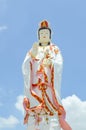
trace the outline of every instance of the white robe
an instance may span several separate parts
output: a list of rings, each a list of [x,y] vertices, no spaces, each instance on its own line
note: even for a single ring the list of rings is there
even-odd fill
[[[36,59],[39,59],[39,63],[38,61],[34,66],[34,69],[33,78],[32,82],[35,83],[37,82],[36,70],[37,70],[40,64],[41,60],[44,56],[44,54],[47,50],[53,58],[52,57],[52,62],[54,66],[54,84],[56,96],[59,103],[60,104],[62,105],[61,100],[60,92],[61,86],[62,68],[63,68],[63,59],[61,53],[61,52],[58,47],[54,45],[53,51],[50,50],[50,45],[45,47],[40,47],[39,45],[38,50],[38,52],[36,56]],[[41,116],[42,118],[42,120],[39,125],[35,125],[35,121],[34,117],[29,117],[27,128],[27,130],[61,130],[60,124],[59,123],[59,119],[57,114],[52,115],[54,116],[49,116],[48,114],[48,124],[45,120],[46,117],[45,116]],[[31,95],[30,90],[30,79],[31,81],[30,73],[31,69],[30,71],[30,62],[32,58],[31,57],[28,52],[25,58],[22,66],[22,70],[24,78],[24,96],[28,98],[29,98],[30,102],[30,107],[33,107],[39,105],[38,101]],[[52,100],[52,98],[50,97],[52,97],[51,93],[47,90],[47,92],[51,99]],[[46,71],[48,78],[49,80],[50,75],[48,71]],[[54,51],[54,49],[59,50],[58,53],[53,53]],[[32,47],[30,51],[33,51],[33,49]],[[40,96],[41,96],[41,93],[38,92]]]

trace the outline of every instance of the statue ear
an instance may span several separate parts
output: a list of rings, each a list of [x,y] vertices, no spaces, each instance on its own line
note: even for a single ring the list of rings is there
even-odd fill
[[[51,38],[51,32],[50,34],[50,40]]]
[[[38,38],[40,41],[40,34],[38,30]]]

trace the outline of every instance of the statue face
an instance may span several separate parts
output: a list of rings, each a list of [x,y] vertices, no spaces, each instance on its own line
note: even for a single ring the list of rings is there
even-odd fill
[[[45,43],[50,41],[50,31],[47,29],[43,29],[39,31],[40,42]]]

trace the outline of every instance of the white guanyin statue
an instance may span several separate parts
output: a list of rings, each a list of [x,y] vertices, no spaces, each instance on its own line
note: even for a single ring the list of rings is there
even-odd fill
[[[72,130],[68,123],[65,121],[66,113],[63,106],[61,102],[60,90],[61,84],[61,78],[62,74],[63,60],[60,49],[54,44],[51,41],[51,29],[50,29],[48,21],[44,20],[40,23],[40,26],[38,30],[38,42],[34,43],[31,49],[27,53],[23,63],[22,68],[24,79],[24,97],[23,104],[25,111],[24,124],[27,124],[27,130]]]

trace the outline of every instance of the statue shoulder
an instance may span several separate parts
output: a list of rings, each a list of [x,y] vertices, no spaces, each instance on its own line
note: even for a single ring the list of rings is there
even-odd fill
[[[32,48],[40,46],[39,45],[39,43],[38,42],[34,42],[32,46]]]
[[[56,54],[58,54],[60,51],[59,47],[56,45],[52,43],[51,46],[51,47],[55,53]]]
[[[59,63],[63,63],[63,57],[61,51],[57,45],[53,44],[52,43],[54,53],[56,57],[56,61],[57,60],[57,58]]]

